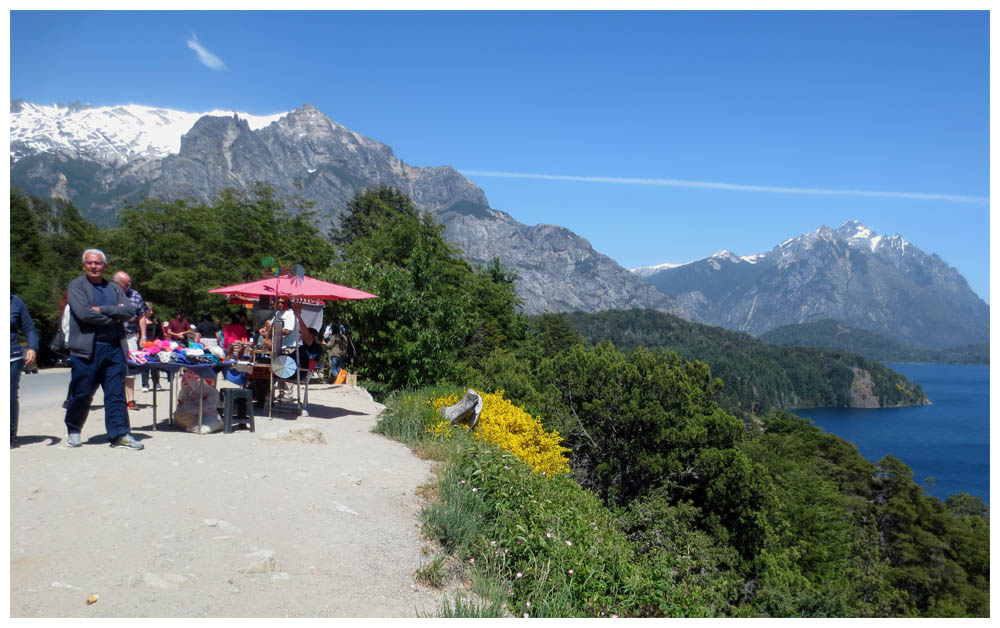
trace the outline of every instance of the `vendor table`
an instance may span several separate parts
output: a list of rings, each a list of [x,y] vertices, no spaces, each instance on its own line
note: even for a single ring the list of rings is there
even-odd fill
[[[160,362],[153,359],[141,364],[128,359],[127,364],[129,377],[144,371],[158,371],[166,373],[176,373],[182,370],[191,370],[202,379],[215,379],[218,373],[227,369],[236,362],[226,361],[219,364],[187,364],[172,362]],[[179,378],[169,377],[168,406],[168,424],[172,424],[174,392],[174,381]],[[157,430],[157,394],[156,386],[153,386],[153,430]],[[199,404],[199,429],[202,425],[201,404]]]

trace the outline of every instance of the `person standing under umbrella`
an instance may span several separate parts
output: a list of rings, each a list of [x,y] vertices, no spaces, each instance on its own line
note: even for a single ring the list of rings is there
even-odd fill
[[[219,330],[210,313],[203,311],[201,319],[197,325],[197,332],[199,336],[199,341],[206,349],[211,347],[220,345]]]

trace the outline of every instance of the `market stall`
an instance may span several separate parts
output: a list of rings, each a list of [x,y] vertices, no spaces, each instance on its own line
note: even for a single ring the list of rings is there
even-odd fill
[[[220,361],[215,364],[187,364],[176,362],[153,360],[137,362],[134,355],[127,363],[128,371],[130,375],[136,374],[144,370],[149,371],[157,371],[168,374],[168,425],[173,423],[174,404],[180,392],[180,384],[175,388],[175,381],[179,382],[185,372],[193,372],[198,379],[199,393],[200,398],[205,381],[214,382],[218,374],[234,364],[232,361]],[[153,400],[153,417],[152,426],[154,431],[158,430],[157,408],[157,386],[153,386],[152,390]],[[204,422],[204,409],[203,404],[198,404],[198,431],[201,432]]]
[[[269,323],[265,334],[259,334],[250,353],[238,356],[234,369],[245,374],[250,381],[267,380],[267,394],[268,416],[272,417],[275,406],[275,393],[280,383],[295,384],[295,397],[289,408],[299,414],[308,412],[309,364],[301,364],[297,352],[282,349],[282,331],[288,327],[287,321],[281,315],[280,303],[296,304],[303,318],[310,315],[314,322],[306,324],[316,330],[322,329],[322,302],[377,298],[375,294],[305,276],[300,266],[297,271],[250,282],[218,288],[208,291],[254,303],[253,328],[255,332],[263,327],[261,320]]]
[[[203,433],[214,429],[205,428],[206,417],[211,424],[217,423],[217,404],[207,400],[206,385],[208,393],[215,393],[213,399],[217,401],[215,384],[218,374],[232,365],[218,347],[205,348],[202,344],[193,342],[184,343],[168,340],[150,340],[130,352],[127,361],[128,375],[134,375],[143,371],[154,371],[166,373],[169,381],[168,422],[174,423],[174,403],[178,403],[177,412],[184,414],[188,430]],[[157,393],[153,386],[153,430],[157,430]],[[188,393],[182,398],[181,391]],[[183,407],[181,401],[187,402]]]

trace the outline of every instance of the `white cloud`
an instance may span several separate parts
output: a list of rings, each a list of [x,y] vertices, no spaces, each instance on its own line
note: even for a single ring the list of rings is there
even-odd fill
[[[633,178],[536,174],[470,170],[461,170],[462,175],[549,180],[649,185],[728,190],[793,194],[860,196],[891,198],[902,198],[920,200],[938,200],[969,203],[989,204],[989,197],[984,197],[942,194],[857,190],[847,190],[767,186],[656,178]]]
[[[198,41],[196,35],[193,35],[187,42],[188,47],[196,52],[201,63],[214,70],[220,71],[226,69],[224,62],[218,57],[203,47]]]

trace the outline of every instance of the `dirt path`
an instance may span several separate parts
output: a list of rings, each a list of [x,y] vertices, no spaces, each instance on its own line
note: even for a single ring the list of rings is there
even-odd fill
[[[92,410],[83,432],[84,447],[67,448],[61,407],[65,386],[52,391],[51,400],[21,410],[21,447],[10,451],[10,612],[12,617],[283,617],[412,617],[437,610],[445,594],[416,583],[412,574],[427,561],[420,536],[418,487],[429,479],[430,463],[417,459],[407,447],[370,432],[380,408],[363,390],[331,386],[312,387],[310,415],[291,419],[257,417],[257,432],[199,435],[164,428],[152,432],[151,393],[136,392],[140,410],[131,413],[133,432],[147,447],[139,452],[109,448],[104,435],[103,409]],[[90,595],[100,596],[96,604],[85,603]],[[103,404],[99,391],[93,404]]]

